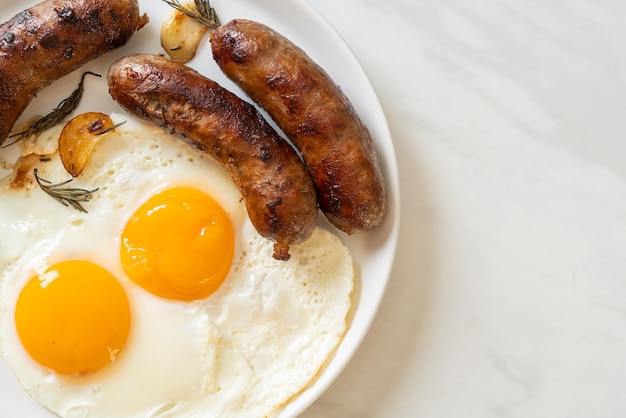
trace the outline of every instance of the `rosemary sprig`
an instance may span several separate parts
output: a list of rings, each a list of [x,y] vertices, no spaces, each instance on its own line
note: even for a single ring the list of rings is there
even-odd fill
[[[33,134],[37,134],[63,121],[77,106],[82,96],[84,88],[84,80],[86,75],[88,74],[101,77],[101,75],[88,71],[82,74],[78,87],[74,90],[70,96],[62,100],[57,107],[48,114],[37,120],[24,131],[10,135],[9,138],[16,138],[15,140],[7,144],[3,145],[3,148],[11,145]]]
[[[210,4],[210,0],[194,0],[194,6],[186,5],[188,6],[183,6],[179,0],[161,0],[170,6],[180,11],[202,24],[207,26],[212,29],[218,28],[221,24],[216,12],[214,8]]]
[[[77,188],[66,188],[62,187],[74,180],[70,179],[59,183],[53,184],[49,181],[39,177],[37,167],[34,170],[34,176],[38,184],[43,191],[65,206],[71,206],[80,212],[87,213],[87,211],[81,204],[81,202],[87,202],[92,199],[93,193],[100,189],[97,188],[92,190]]]
[[[103,130],[103,131],[95,133],[95,136],[100,136],[112,131],[125,124],[128,121],[123,121],[121,122]]]

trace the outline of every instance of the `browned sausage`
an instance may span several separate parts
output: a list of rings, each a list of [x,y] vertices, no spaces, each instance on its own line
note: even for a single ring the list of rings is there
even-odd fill
[[[385,189],[384,182],[369,131],[357,115],[348,99],[331,79],[305,52],[281,35],[263,24],[238,18],[212,31],[210,39],[214,58],[225,74],[237,84],[270,115],[301,153],[316,185],[320,207],[335,226],[349,234],[374,229],[383,219],[385,203]]]
[[[148,19],[145,15],[139,16],[138,0],[47,0],[21,12],[0,26],[0,145],[6,140],[14,124],[38,91],[57,79],[67,74],[108,51],[124,45],[130,38],[134,32],[146,24]]]
[[[317,204],[314,187],[305,166],[294,151],[265,120],[255,107],[188,67],[157,55],[138,54],[123,58],[112,65],[108,74],[109,90],[114,99],[131,114],[160,126],[189,144],[213,157],[224,166],[241,191],[251,221],[260,234],[274,241],[274,258],[285,260],[289,258],[289,244],[305,241],[312,233],[317,219]]]

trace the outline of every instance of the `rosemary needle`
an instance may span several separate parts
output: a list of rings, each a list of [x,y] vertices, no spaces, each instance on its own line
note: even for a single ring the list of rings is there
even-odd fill
[[[76,108],[82,96],[84,88],[84,80],[86,75],[88,74],[101,77],[101,75],[88,71],[83,73],[77,88],[73,91],[71,95],[61,101],[57,107],[48,114],[37,120],[24,131],[10,135],[9,138],[16,138],[15,140],[7,144],[3,145],[3,148],[11,145],[30,135],[39,133],[59,123]]]
[[[39,177],[37,167],[34,170],[34,176],[38,184],[43,191],[65,206],[71,206],[80,212],[87,213],[87,211],[81,204],[81,202],[88,202],[93,197],[93,193],[100,189],[89,190],[80,188],[63,187],[73,180],[72,178],[62,182],[53,184],[49,181]]]
[[[95,133],[95,136],[98,136],[103,135],[114,130],[123,125],[127,122],[125,121],[123,121],[110,127],[105,129],[102,131]]]
[[[186,15],[192,18],[198,22],[209,27],[209,28],[214,29],[218,28],[221,24],[216,12],[214,8],[210,4],[210,0],[194,0],[194,6],[183,6],[179,0],[161,0],[170,6],[182,12]]]

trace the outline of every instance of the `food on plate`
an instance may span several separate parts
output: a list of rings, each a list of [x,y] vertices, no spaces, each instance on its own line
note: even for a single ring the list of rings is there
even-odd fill
[[[164,57],[147,54],[135,54],[120,59],[110,67],[108,75],[109,91],[114,99],[131,114],[155,124],[178,136],[189,144],[216,159],[228,172],[241,191],[252,223],[261,235],[274,241],[274,259],[288,260],[290,245],[304,241],[311,235],[317,219],[317,203],[314,187],[305,167],[294,150],[276,132],[253,106],[187,66],[173,62]]]
[[[86,189],[70,187],[65,187],[74,179],[69,179],[58,183],[54,183],[39,176],[37,167],[32,170],[32,176],[41,189],[41,190],[60,203],[65,206],[72,207],[81,212],[88,213],[82,204],[89,201],[93,198],[93,194],[99,190],[98,188],[90,190]],[[24,170],[24,164],[20,164],[21,166],[18,172],[27,184],[29,180],[28,172]],[[30,164],[38,164],[31,157],[39,158],[39,161],[46,161],[47,157],[42,157],[35,154],[30,154],[24,158],[31,160]],[[11,187],[15,188],[15,182],[12,182]]]
[[[157,416],[204,417],[266,417],[288,402],[315,378],[344,335],[354,275],[350,253],[335,235],[317,226],[308,241],[292,246],[290,261],[272,259],[273,243],[257,234],[247,215],[240,191],[224,169],[204,152],[194,149],[161,129],[120,114],[109,115],[115,125],[128,120],[96,143],[80,176],[71,181],[77,187],[95,191],[86,213],[59,205],[37,187],[33,172],[53,183],[62,182],[69,177],[53,144],[58,144],[58,127],[40,134],[30,146],[28,180],[7,188],[15,176],[0,179],[0,234],[7,245],[0,246],[0,352],[23,387],[36,401],[63,417],[136,417]],[[205,295],[201,271],[207,245],[194,243],[209,238],[215,248],[226,247],[217,258],[233,261],[224,278]],[[126,273],[149,264],[161,272],[154,280],[135,280]],[[122,254],[128,249],[144,247],[144,254]],[[227,219],[205,214],[214,211],[227,213]],[[155,220],[160,227],[151,226],[148,218],[162,211]],[[151,248],[152,241],[160,241],[164,246]],[[214,222],[228,223],[214,230]]]
[[[127,276],[143,288],[160,297],[177,300],[192,300],[203,299],[209,296],[219,288],[228,274],[233,261],[234,241],[234,232],[229,216],[218,202],[202,191],[187,187],[167,188],[152,196],[136,210],[126,223],[120,236],[121,246],[120,254],[123,268]],[[181,262],[185,260],[185,267],[181,273]]]
[[[36,363],[59,374],[79,376],[94,373],[113,362],[123,348],[128,336],[130,321],[130,308],[126,293],[114,276],[101,266],[84,260],[63,260],[43,269],[26,283],[16,299],[14,317],[15,328],[24,349]]]
[[[161,45],[172,61],[182,63],[187,63],[194,57],[201,41],[209,28],[204,24],[191,17],[188,11],[173,9],[162,22],[161,31]],[[189,10],[193,10],[193,6],[189,5]]]
[[[28,121],[23,123],[16,132],[12,133],[8,137],[12,139],[12,142],[4,144],[4,147],[11,145],[21,140],[40,133],[50,128],[63,122],[64,119],[74,111],[80,102],[84,89],[84,80],[87,75],[92,75],[98,77],[102,76],[86,70],[82,75],[77,87],[69,96],[65,98],[53,109],[47,114],[41,117],[37,116]]]
[[[67,172],[73,177],[77,177],[84,169],[91,153],[97,142],[103,138],[103,134],[109,132],[115,127],[109,115],[98,112],[85,112],[75,117],[67,123],[64,126],[59,137],[58,146],[61,160]]]
[[[13,126],[32,99],[40,90],[54,81],[107,52],[126,44],[133,34],[148,22],[146,15],[140,15],[137,0],[47,0],[19,13],[0,26],[0,145],[7,139]]]
[[[182,3],[178,0],[163,0],[173,8],[163,21],[161,28],[161,45],[171,59],[175,62],[184,63],[188,62],[195,57],[199,45],[207,30],[220,26],[220,22],[215,9],[211,7],[209,0],[195,0],[192,2]]]
[[[301,154],[314,180],[320,207],[332,224],[349,234],[372,230],[381,223],[384,215],[386,194],[384,181],[370,133],[346,96],[326,72],[301,49],[286,38],[265,25],[245,19],[236,19],[222,26],[216,12],[207,0],[195,0],[194,4],[183,5],[177,0],[163,0],[175,9],[173,13],[181,19],[200,22],[211,30],[211,41],[213,56],[225,74],[241,87],[251,98],[263,107],[286,134]],[[170,26],[171,19],[165,19],[161,37],[171,37],[178,29],[176,25]],[[194,48],[184,53],[188,60],[196,54]]]
[[[370,230],[379,225],[383,218],[385,206],[385,185],[370,133],[341,89],[330,78],[305,52],[283,36],[265,25],[245,19],[236,19],[212,31],[210,37],[213,55],[223,72],[248,94],[252,99],[265,109],[300,152],[310,172],[316,187],[320,207],[331,222],[340,229],[350,234]]]

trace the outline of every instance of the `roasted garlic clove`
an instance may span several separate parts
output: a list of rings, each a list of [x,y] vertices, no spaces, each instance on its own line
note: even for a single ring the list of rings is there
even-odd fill
[[[161,29],[161,45],[167,53],[172,61],[180,63],[186,63],[192,59],[195,55],[200,42],[208,29],[206,25],[200,23],[180,10],[172,9],[163,21]]]
[[[75,117],[67,123],[63,129],[59,138],[59,151],[62,163],[68,173],[73,177],[77,177],[84,169],[94,146],[104,136],[100,135],[113,127],[113,123],[110,117],[106,114],[95,112],[86,112]]]

